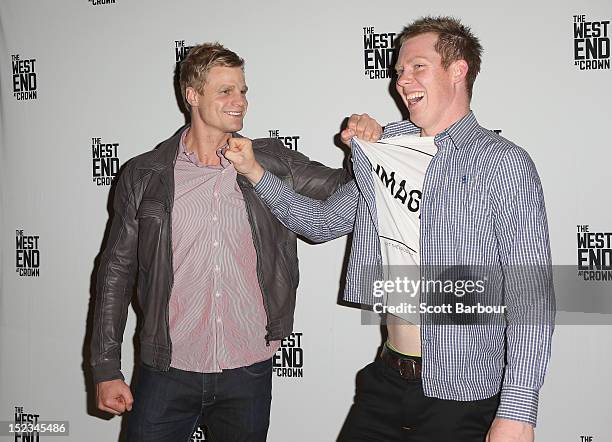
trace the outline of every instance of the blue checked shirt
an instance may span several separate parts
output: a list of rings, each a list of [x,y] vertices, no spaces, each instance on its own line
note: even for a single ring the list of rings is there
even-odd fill
[[[472,112],[433,138],[438,150],[426,171],[422,195],[420,248],[421,266],[477,265],[499,270],[501,277],[488,282],[494,300],[507,306],[505,323],[501,325],[443,325],[422,319],[421,334],[423,364],[422,379],[424,392],[428,396],[447,400],[466,401],[485,399],[501,392],[497,417],[527,422],[536,425],[538,398],[549,358],[554,321],[554,295],[547,223],[542,188],[534,163],[523,149],[479,125]],[[268,171],[254,188],[281,222],[290,229],[317,242],[327,241],[354,231],[344,295],[345,301],[373,305],[372,281],[382,278],[382,264],[377,227],[376,204],[370,163],[361,150],[353,148],[354,180],[344,185],[325,201],[316,201],[297,194]],[[382,138],[419,133],[420,129],[407,120],[387,125]],[[512,268],[523,268],[517,273]]]

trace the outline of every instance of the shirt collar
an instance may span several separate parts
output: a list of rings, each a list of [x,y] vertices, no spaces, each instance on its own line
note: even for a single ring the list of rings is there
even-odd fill
[[[473,145],[473,141],[476,136],[479,125],[472,111],[470,111],[466,115],[443,131],[436,135],[434,139],[437,144],[448,137],[450,138],[453,144],[456,149],[467,148]]]
[[[219,168],[219,166],[204,166],[199,160],[197,155],[193,152],[188,152],[186,148],[185,139],[190,127],[191,126],[187,126],[183,131],[180,137],[179,146],[179,155],[183,155],[191,162],[199,167]],[[220,160],[220,167],[225,169],[232,164],[222,155],[226,146],[217,149],[216,153]],[[236,135],[232,133],[232,138]]]
[[[420,134],[421,130],[418,126],[414,125],[409,119],[407,120],[405,120],[407,124],[406,123],[405,129],[406,133],[411,134]]]

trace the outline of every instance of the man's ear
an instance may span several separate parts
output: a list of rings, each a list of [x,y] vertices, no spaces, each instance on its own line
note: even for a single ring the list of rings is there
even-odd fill
[[[187,87],[186,88],[186,101],[189,103],[190,107],[197,107],[199,104],[199,95],[193,87],[189,86]]]
[[[469,68],[469,67],[466,61],[462,59],[453,62],[450,67],[452,77],[455,82],[460,82],[465,81]]]

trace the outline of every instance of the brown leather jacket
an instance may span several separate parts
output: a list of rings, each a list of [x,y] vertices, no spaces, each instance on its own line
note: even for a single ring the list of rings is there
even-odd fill
[[[114,210],[108,241],[103,251],[97,278],[95,306],[91,347],[91,362],[94,382],[123,378],[121,371],[121,346],[133,287],[137,278],[137,298],[143,314],[140,332],[141,362],[162,370],[169,370],[172,346],[169,334],[168,317],[168,304],[173,282],[171,232],[171,218],[174,196],[174,165],[182,129],[151,151],[137,156],[127,163],[117,182],[113,206]],[[239,175],[237,181],[243,193],[257,256],[257,272],[267,318],[266,340],[280,340],[292,332],[296,290],[299,278],[296,235],[285,228],[272,214],[245,178]],[[318,199],[325,199],[352,177],[344,169],[331,169],[319,163],[311,161],[303,154],[287,149],[278,139],[257,139],[252,141],[256,157],[262,166],[289,184],[299,193]]]

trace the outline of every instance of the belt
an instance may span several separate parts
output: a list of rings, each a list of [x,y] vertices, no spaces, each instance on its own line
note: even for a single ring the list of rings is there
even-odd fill
[[[403,378],[410,381],[420,381],[422,369],[421,358],[417,357],[412,357],[400,354],[388,348],[386,344],[384,344],[380,356],[384,363],[395,371]]]

